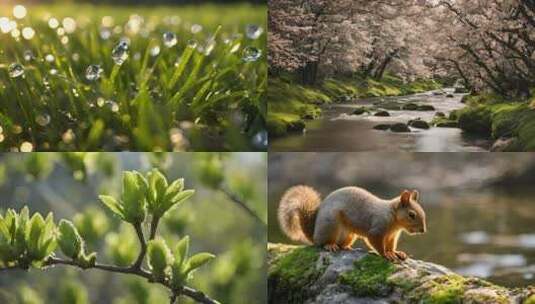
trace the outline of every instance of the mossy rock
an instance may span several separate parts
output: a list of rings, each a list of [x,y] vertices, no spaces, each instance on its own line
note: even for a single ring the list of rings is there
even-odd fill
[[[390,129],[392,132],[399,133],[410,133],[411,131],[407,124],[401,123],[396,123],[392,125]]]
[[[463,87],[456,87],[454,91],[454,93],[458,94],[462,94],[469,93],[469,90],[467,88]]]
[[[436,112],[434,116],[438,118],[445,118],[446,116],[447,115],[443,112],[438,111],[440,112]]]
[[[407,260],[400,264],[393,264],[381,257],[361,249],[331,253],[315,247],[307,247],[278,244],[268,244],[268,303],[306,303],[310,304],[353,303],[359,304],[372,303],[407,303],[440,304],[460,303],[481,304],[493,303],[500,304],[511,303],[534,304],[533,291],[530,287],[511,289],[495,285],[481,279],[461,276],[440,265],[412,259]]]
[[[369,109],[366,107],[359,107],[354,110],[353,109],[352,115],[362,115],[368,113],[369,113]]]
[[[289,133],[296,132],[302,132],[306,126],[304,121],[297,115],[280,113],[269,113],[268,115],[267,124],[269,135],[275,137],[283,136]]]
[[[436,110],[434,106],[430,105],[419,105],[417,109],[419,111],[434,111]]]
[[[402,110],[414,111],[418,110],[419,107],[420,106],[414,103],[409,103],[404,105],[403,104]]]
[[[430,129],[430,125],[426,121],[418,119],[417,120],[413,120],[409,121],[408,125],[411,127],[419,129]]]
[[[455,97],[454,94],[447,94],[446,97],[449,98],[454,98]]]
[[[373,129],[378,130],[385,131],[389,130],[392,126],[392,124],[381,124],[374,126]]]
[[[481,136],[486,137],[490,137],[492,131],[492,127],[491,112],[488,107],[484,106],[477,106],[475,107],[468,107],[463,109],[458,112],[459,116],[458,123],[460,128],[470,133],[474,133]]]
[[[387,117],[391,116],[389,112],[387,111],[379,111],[375,113],[374,116],[381,117]]]

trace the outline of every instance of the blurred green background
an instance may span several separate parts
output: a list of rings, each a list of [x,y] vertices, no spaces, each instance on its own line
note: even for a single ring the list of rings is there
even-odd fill
[[[268,236],[270,242],[291,242],[281,233],[276,217],[276,209],[283,193],[287,188],[299,184],[305,184],[316,188],[324,197],[334,190],[346,186],[360,186],[382,198],[392,198],[399,195],[404,189],[416,189],[420,191],[422,205],[427,213],[427,234],[414,236],[402,235],[399,247],[415,258],[442,264],[462,274],[481,277],[506,286],[524,286],[535,284],[535,187],[535,153],[508,153],[492,154],[470,153],[375,153],[269,153],[268,202],[269,219]],[[361,248],[364,244],[359,241],[355,244]]]
[[[54,212],[56,223],[60,218],[72,219],[87,243],[89,250],[98,252],[98,261],[110,263],[135,258],[137,254],[137,240],[132,226],[120,223],[97,199],[97,195],[103,193],[117,194],[121,187],[121,171],[126,170],[137,170],[143,173],[155,167],[163,171],[170,180],[185,177],[185,188],[196,189],[195,195],[165,216],[160,228],[160,233],[173,244],[178,238],[188,234],[191,238],[191,252],[209,251],[217,255],[216,259],[196,273],[191,285],[223,303],[263,303],[266,298],[265,255],[266,233],[267,157],[265,153],[31,153],[27,154],[3,153],[0,157],[0,212],[4,212],[7,207],[18,209],[27,204],[31,211],[45,213]],[[19,270],[0,273],[0,303],[77,303],[168,303],[168,295],[165,289],[137,278],[94,270],[82,271],[65,267],[57,267],[44,271],[33,269],[28,273]],[[221,188],[243,201],[256,217],[246,212],[229,198]],[[190,303],[189,299],[181,298],[179,303]]]

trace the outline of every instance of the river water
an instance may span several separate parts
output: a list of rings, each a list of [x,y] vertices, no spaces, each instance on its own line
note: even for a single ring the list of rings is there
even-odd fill
[[[449,98],[444,95],[434,95],[434,91],[405,96],[361,99],[350,103],[337,104],[324,108],[322,118],[307,122],[306,131],[302,134],[292,134],[285,137],[274,139],[270,142],[270,150],[275,151],[370,151],[374,150],[387,151],[442,152],[486,152],[490,147],[490,142],[484,139],[471,137],[465,134],[458,128],[432,128],[428,130],[423,130],[411,128],[412,133],[396,133],[388,131],[373,130],[374,126],[379,124],[406,123],[410,120],[418,118],[430,122],[437,111],[447,113],[465,106],[461,101],[463,94],[454,94],[454,98]],[[377,117],[367,114],[358,116],[350,114],[358,107],[371,105],[381,99],[383,100],[407,103],[413,102],[435,106],[436,111],[388,111],[391,117]],[[452,93],[454,89],[444,89],[448,93]]]

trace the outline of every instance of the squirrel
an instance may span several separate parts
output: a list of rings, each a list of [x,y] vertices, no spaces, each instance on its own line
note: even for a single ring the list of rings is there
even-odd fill
[[[400,235],[403,230],[411,234],[426,233],[426,215],[418,201],[419,197],[419,192],[415,190],[411,191],[405,190],[399,196],[389,200],[382,199],[359,187],[346,187],[336,190],[328,195],[322,202],[320,194],[311,187],[300,185],[289,188],[282,197],[278,209],[278,217],[281,228],[290,239],[308,244],[314,244],[332,252],[340,250],[352,250],[353,243],[359,238],[363,238],[368,247],[391,262],[399,262],[405,260],[408,256],[405,252],[397,250],[397,245]]]

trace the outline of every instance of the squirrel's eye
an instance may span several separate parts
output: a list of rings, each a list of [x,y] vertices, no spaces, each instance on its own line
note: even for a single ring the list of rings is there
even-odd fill
[[[408,213],[410,218],[413,220],[416,219],[416,213],[413,211],[409,211],[409,213]]]

